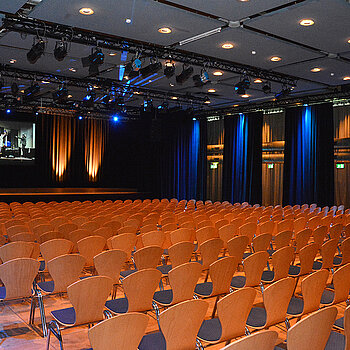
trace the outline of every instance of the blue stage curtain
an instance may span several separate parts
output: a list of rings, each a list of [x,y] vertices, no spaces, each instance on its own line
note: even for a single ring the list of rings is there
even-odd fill
[[[172,113],[163,117],[162,124],[162,140],[161,144],[162,150],[162,156],[160,168],[161,174],[161,196],[168,198],[174,197],[180,199],[192,199],[196,198],[197,192],[197,186],[198,164],[200,144],[200,122],[197,120],[192,120],[193,116],[182,111],[177,113]]]
[[[197,182],[197,191],[196,200],[205,200],[207,197],[207,119],[208,118],[204,117],[199,120],[199,150],[198,159]]]
[[[241,114],[233,116],[226,116],[224,120],[224,147],[223,170],[223,188],[222,186],[223,199],[232,202],[239,202],[241,203],[246,201],[252,204],[261,203],[262,197],[262,130],[263,112],[255,112],[253,113]]]
[[[319,105],[290,108],[286,109],[285,130],[285,148],[284,165],[283,188],[283,201],[284,205],[289,205],[309,203],[316,203],[320,206],[333,205],[334,201],[334,150],[333,127],[333,107],[331,103],[319,104]]]

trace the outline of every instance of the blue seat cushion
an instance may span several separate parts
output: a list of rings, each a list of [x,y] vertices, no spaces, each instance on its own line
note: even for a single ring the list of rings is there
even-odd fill
[[[269,282],[273,281],[274,277],[274,271],[266,270],[264,270],[262,276],[262,281],[265,282]]]
[[[304,303],[303,299],[294,297],[292,297],[287,310],[287,314],[295,316],[296,315],[300,315],[303,311],[304,307]]]
[[[314,261],[313,266],[313,270],[319,270],[321,269],[323,264],[322,261],[323,260],[316,260],[318,261]]]
[[[329,337],[328,341],[326,345],[325,350],[330,350],[345,349],[345,336],[342,334],[332,331]]]
[[[163,275],[167,275],[172,268],[172,265],[160,265],[162,266],[158,266],[157,268]]]
[[[245,285],[246,280],[245,276],[234,276],[231,281],[231,286],[235,288],[243,288]]]
[[[204,320],[203,322],[198,333],[198,337],[206,341],[213,341],[211,342],[217,341],[221,338],[222,332],[222,327],[220,322],[218,318],[212,318],[214,319]]]
[[[337,319],[334,323],[335,326],[339,328],[344,329],[344,317],[340,317],[342,318]]]
[[[334,298],[334,292],[333,292],[329,290],[324,290],[324,291],[321,298],[321,304],[331,304],[333,302]]]
[[[245,259],[253,254],[254,253],[248,252],[247,252],[243,254],[243,259]]]
[[[203,282],[205,283],[200,283],[196,285],[195,289],[195,293],[201,296],[210,296],[212,292],[213,288],[212,282]]]
[[[127,313],[128,309],[128,302],[127,298],[119,298],[117,299],[107,300],[105,304],[106,308],[115,313]]]
[[[37,283],[38,287],[43,291],[46,293],[52,293],[54,290],[54,281],[44,281],[46,282],[41,282]]]
[[[166,290],[157,291],[155,292],[153,298],[158,303],[167,305],[171,303],[173,299],[173,291],[170,289]]]
[[[137,270],[136,268],[135,270],[130,270],[122,271],[121,270],[120,275],[124,278],[138,271]]]
[[[75,311],[73,307],[71,307],[69,308],[57,310],[52,311],[51,314],[59,323],[67,325],[74,325],[76,320],[76,316]]]
[[[5,299],[6,295],[6,289],[5,287],[1,287],[0,285],[0,300]]]
[[[266,323],[266,319],[267,317],[265,309],[260,307],[253,307],[250,312],[247,321],[247,325],[251,326],[252,327],[263,327]]]
[[[155,332],[157,333],[152,333],[145,335],[142,339],[138,348],[140,350],[166,350],[166,342],[164,337],[162,333],[160,332]]]
[[[45,262],[43,259],[42,261],[40,261],[39,271],[41,272],[45,270],[45,265],[46,267]]]
[[[300,266],[298,266],[292,265],[291,267],[290,265],[289,271],[289,275],[293,276],[297,276],[300,272],[301,269]]]
[[[340,265],[342,262],[342,256],[335,256],[333,260],[333,264],[336,265]]]

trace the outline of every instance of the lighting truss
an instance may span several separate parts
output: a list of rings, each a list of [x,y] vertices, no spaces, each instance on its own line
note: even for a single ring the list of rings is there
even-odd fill
[[[264,80],[271,81],[291,86],[296,86],[298,78],[288,75],[233,62],[174,48],[120,37],[64,25],[56,23],[27,18],[19,17],[15,15],[5,14],[3,21],[3,28],[9,31],[37,35],[39,34],[52,39],[59,40],[63,37],[69,37],[72,42],[84,45],[96,46],[114,51],[127,51],[134,54],[141,52],[144,57],[158,57],[158,59],[169,59],[190,65],[221,70],[241,75],[246,75]]]

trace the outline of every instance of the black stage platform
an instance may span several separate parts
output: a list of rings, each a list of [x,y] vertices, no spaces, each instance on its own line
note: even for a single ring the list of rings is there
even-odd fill
[[[139,199],[149,198],[150,193],[139,192],[135,189],[123,188],[0,188],[0,202],[4,202],[8,203],[16,201],[22,203],[27,201],[34,202],[45,201],[43,202],[55,201],[59,202],[66,201],[72,201],[77,200],[81,201],[88,200],[94,201],[95,200],[115,200],[119,199],[123,200],[128,199]]]

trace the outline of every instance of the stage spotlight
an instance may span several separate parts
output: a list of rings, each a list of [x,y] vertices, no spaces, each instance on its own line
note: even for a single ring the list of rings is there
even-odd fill
[[[9,114],[11,113],[11,109],[6,109],[6,113]]]
[[[139,71],[141,68],[142,64],[141,60],[137,57],[134,57],[130,62],[126,64],[124,73],[124,77],[127,79],[132,79],[138,76],[139,75]]]
[[[166,61],[165,65],[164,74],[169,80],[175,73],[175,67],[174,63],[170,61]]]
[[[158,106],[158,109],[161,110],[167,110],[169,106],[168,101],[164,101],[161,105]]]
[[[185,64],[183,64],[183,68],[182,72],[178,75],[176,77],[176,82],[181,85],[189,79],[193,73],[193,67]]]
[[[207,96],[206,95],[204,103],[206,104],[210,104],[211,102],[209,97]]]
[[[153,111],[154,108],[152,99],[146,99],[145,101],[144,99],[143,108],[144,106],[144,111]]]
[[[150,59],[150,63],[149,65],[144,67],[139,70],[141,75],[144,77],[157,73],[161,68],[162,70],[162,65],[161,63],[157,61],[157,59],[152,58]]]
[[[103,64],[104,62],[104,55],[101,49],[97,48],[96,49],[92,49],[92,52],[89,56],[81,58],[83,67],[89,67],[89,74],[91,75],[95,75],[99,74],[99,66]]]
[[[13,96],[17,96],[18,92],[19,92],[19,88],[17,83],[15,82],[13,82],[11,86],[11,92]]]
[[[37,39],[34,38],[33,46],[27,54],[27,59],[31,64],[35,64],[38,60],[44,53],[45,49],[45,44],[44,40],[40,38],[38,39]],[[37,41],[35,44],[36,39]]]
[[[244,76],[244,77],[241,78],[240,82],[239,82],[234,86],[235,92],[239,95],[244,95],[246,92],[246,88],[247,90],[250,86],[250,82],[249,77]]]
[[[278,100],[286,97],[291,93],[292,89],[290,88],[291,87],[283,86],[281,91],[275,94],[275,98]]]
[[[81,116],[79,116],[78,119],[81,120],[84,118]]]
[[[262,87],[262,91],[266,94],[272,93],[271,92],[271,84],[269,82],[265,82]]]
[[[204,85],[210,81],[209,79],[209,75],[203,68],[201,71],[201,74],[194,75],[193,78],[193,79],[195,86],[200,87]]]
[[[87,95],[83,98],[83,104],[87,107],[93,107],[95,98],[96,98],[96,93],[93,87],[89,87],[87,91]]]
[[[68,97],[68,91],[66,87],[62,87],[52,93],[53,101],[56,103],[63,103],[67,101]]]
[[[35,99],[36,95],[40,92],[40,86],[36,83],[32,83],[32,85],[26,89],[24,90],[23,99],[25,101],[27,101]]]
[[[63,61],[66,56],[67,56],[68,52],[68,45],[66,41],[62,40],[56,42],[54,52],[54,57],[55,57],[57,61]]]
[[[119,119],[118,115],[114,115],[113,117],[113,121],[116,122],[120,121],[119,120]]]

